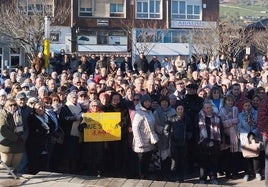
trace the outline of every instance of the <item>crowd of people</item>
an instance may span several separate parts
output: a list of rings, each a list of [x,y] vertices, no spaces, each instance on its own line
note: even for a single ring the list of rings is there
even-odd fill
[[[241,171],[245,181],[253,179],[261,180],[265,177],[267,187],[268,165],[267,159],[268,151],[268,99],[267,95],[268,87],[267,80],[268,60],[264,55],[260,62],[256,57],[252,59],[247,55],[240,62],[235,58],[229,59],[225,55],[213,56],[209,58],[202,56],[198,58],[192,56],[188,63],[181,54],[172,59],[165,57],[162,62],[155,56],[149,61],[142,52],[133,63],[127,55],[122,62],[118,64],[116,56],[107,57],[103,56],[66,54],[62,50],[60,55],[51,54],[50,63],[50,68],[46,68],[41,52],[34,60],[30,67],[19,67],[14,71],[2,70],[1,76],[0,105],[0,151],[2,161],[14,169],[14,173],[26,173],[35,174],[41,171],[51,171],[65,173],[148,179],[152,171],[162,180],[175,180],[183,183],[187,174],[194,172],[198,167],[200,183],[210,182],[218,185],[218,175],[224,175],[229,179],[241,176]],[[83,113],[99,113],[102,112],[120,112],[121,140],[105,142],[83,142],[84,129],[88,126],[83,118]],[[255,158],[243,158],[241,151],[241,145],[248,141],[248,133],[253,133],[255,139],[261,143],[260,152]],[[159,139],[158,143],[152,142],[152,133],[157,135]]]

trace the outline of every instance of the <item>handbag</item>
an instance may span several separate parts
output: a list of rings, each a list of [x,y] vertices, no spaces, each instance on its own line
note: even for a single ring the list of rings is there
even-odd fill
[[[146,116],[144,119],[145,125],[149,132],[150,136],[150,143],[154,145],[155,144],[159,141],[159,137],[158,136],[155,132],[156,131],[152,131],[152,130],[146,118]]]
[[[241,145],[241,149],[243,157],[246,158],[255,158],[259,156],[260,151],[260,147],[261,145],[256,136],[252,131],[252,126],[250,123],[250,131],[247,135],[247,140],[249,141],[247,141]]]
[[[259,141],[258,143],[254,140],[252,140],[252,141],[245,144],[242,144],[241,146],[242,154],[244,158],[254,158],[259,156],[260,151],[260,147],[261,145]]]

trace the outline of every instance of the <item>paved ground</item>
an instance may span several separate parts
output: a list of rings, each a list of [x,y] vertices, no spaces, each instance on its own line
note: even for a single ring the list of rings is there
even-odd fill
[[[45,172],[40,172],[36,175],[23,175],[18,179],[14,180],[10,174],[9,176],[7,171],[1,168],[0,173],[0,187],[12,187],[16,186],[37,187],[105,187],[152,187],[217,187],[219,186],[224,187],[228,186],[245,187],[264,187],[264,181],[252,180],[248,182],[245,182],[241,179],[237,179],[227,180],[223,177],[219,179],[219,185],[215,185],[207,184],[204,185],[198,184],[198,178],[189,178],[183,183],[169,182],[156,180],[142,180],[119,178],[98,178],[89,176],[71,175],[55,173]]]

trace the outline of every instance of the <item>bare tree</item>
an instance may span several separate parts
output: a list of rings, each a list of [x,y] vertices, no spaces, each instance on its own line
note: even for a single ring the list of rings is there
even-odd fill
[[[264,29],[266,30],[258,30],[260,31],[256,30],[253,35],[252,33],[251,42],[254,47],[255,46],[259,53],[264,54],[268,54],[268,35],[267,30],[268,28]]]
[[[129,47],[130,48],[134,47],[136,51],[140,54],[142,52],[146,55],[148,55],[155,46],[157,42],[158,43],[161,42],[163,38],[166,34],[167,33],[167,29],[161,29],[161,21],[157,20],[146,22],[145,22],[141,20],[135,20],[135,24],[133,20],[133,22],[129,22],[125,20],[121,21],[122,27],[125,30],[128,35]],[[133,27],[138,26],[135,28]]]
[[[44,34],[44,16],[51,16],[51,25],[60,25],[64,23],[69,17],[70,13],[70,4],[63,0],[57,0],[57,5],[53,0],[49,1],[38,1],[40,2],[35,1],[31,4],[27,4],[25,0],[12,0],[8,1],[4,0],[0,0],[0,35],[8,37],[12,46],[20,47],[30,54],[29,58],[35,57],[38,52],[41,48],[43,44]],[[60,4],[60,7],[56,6]]]
[[[230,21],[218,21],[216,26],[209,26],[208,28],[200,29],[194,29],[192,32],[192,42],[193,48],[196,54],[205,54],[209,56],[214,55],[217,53],[225,54],[227,56],[235,56],[237,55],[248,46],[249,46],[251,41],[250,38],[253,32],[249,31],[249,32],[245,31],[244,27],[234,23]]]

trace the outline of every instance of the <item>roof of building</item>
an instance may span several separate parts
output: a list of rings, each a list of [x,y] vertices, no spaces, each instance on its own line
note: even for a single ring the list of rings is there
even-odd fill
[[[250,24],[245,28],[247,29],[253,29],[260,30],[264,30],[268,28],[268,18],[261,20],[257,22]]]

